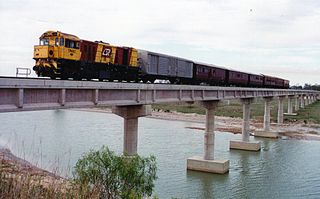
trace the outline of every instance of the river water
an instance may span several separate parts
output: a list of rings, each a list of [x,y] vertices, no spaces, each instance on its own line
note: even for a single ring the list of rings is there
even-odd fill
[[[161,120],[146,118],[139,118],[138,154],[146,156],[152,154],[156,156],[158,168],[156,185],[154,194],[161,198],[298,198],[320,198],[320,141],[257,139],[262,142],[262,150],[258,152],[252,152],[229,150],[229,140],[240,139],[240,135],[220,132],[216,133],[215,158],[220,159],[230,159],[230,170],[228,174],[222,175],[203,173],[186,170],[186,158],[203,154],[203,131],[186,128],[187,127],[203,127],[204,124],[185,122]],[[121,153],[123,140],[123,119],[113,114],[67,110],[55,110],[53,111],[44,111],[5,113],[0,113],[0,145],[10,148],[13,153],[45,169],[71,175],[73,167],[82,154],[92,149],[99,149],[102,145],[106,145],[112,150]]]

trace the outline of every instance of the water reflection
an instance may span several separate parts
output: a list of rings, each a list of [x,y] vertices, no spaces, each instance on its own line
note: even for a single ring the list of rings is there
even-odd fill
[[[199,196],[201,198],[215,198],[215,195],[221,191],[221,186],[220,188],[219,184],[224,184],[228,179],[228,174],[222,175],[218,174],[206,173],[188,170],[187,173],[187,183],[194,184],[195,182],[198,184]]]

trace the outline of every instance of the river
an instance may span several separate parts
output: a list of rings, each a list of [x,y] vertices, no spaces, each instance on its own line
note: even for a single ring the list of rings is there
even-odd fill
[[[158,167],[157,178],[154,194],[161,198],[169,198],[173,197],[180,198],[320,198],[320,141],[256,139],[262,141],[262,150],[258,152],[253,152],[229,150],[229,140],[240,139],[240,135],[221,132],[216,133],[215,147],[215,158],[230,159],[230,170],[228,174],[222,175],[204,173],[186,170],[186,158],[197,155],[203,155],[203,131],[184,127],[200,127],[205,125],[196,123],[140,118],[139,123],[138,154],[145,156],[152,154],[156,156]],[[71,175],[73,167],[82,154],[92,149],[99,149],[103,144],[118,153],[122,153],[123,133],[123,119],[113,114],[67,110],[55,110],[53,111],[18,112],[0,114],[0,145],[7,147],[15,154],[43,168],[53,171],[58,171],[63,175]]]

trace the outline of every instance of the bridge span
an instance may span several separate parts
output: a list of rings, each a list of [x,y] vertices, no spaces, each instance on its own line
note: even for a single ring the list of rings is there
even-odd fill
[[[229,169],[229,160],[217,160],[214,156],[214,111],[220,101],[225,100],[238,99],[242,101],[243,105],[243,117],[242,140],[238,141],[230,141],[230,149],[235,149],[259,151],[261,147],[260,142],[250,141],[250,105],[255,98],[263,98],[265,102],[264,121],[264,126],[263,130],[259,132],[255,132],[255,136],[266,137],[277,137],[276,132],[270,132],[270,102],[273,98],[278,100],[278,113],[277,120],[279,124],[283,123],[283,103],[284,99],[288,99],[288,114],[294,114],[293,112],[314,102],[320,97],[320,92],[309,90],[276,89],[258,88],[224,87],[184,85],[154,84],[126,83],[105,82],[56,80],[42,79],[13,78],[0,78],[0,112],[25,111],[74,108],[86,108],[109,105],[113,107],[112,112],[124,118],[124,134],[123,153],[129,155],[137,154],[138,121],[138,117],[146,116],[151,114],[150,104],[176,102],[197,102],[206,109],[206,125],[204,137],[204,155],[201,157],[192,157],[187,160],[187,168],[189,169],[217,173],[226,173]]]

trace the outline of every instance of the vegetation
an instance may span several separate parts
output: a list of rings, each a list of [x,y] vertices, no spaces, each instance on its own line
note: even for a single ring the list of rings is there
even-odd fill
[[[320,124],[320,101],[317,102],[307,106],[303,109],[300,109],[297,115],[295,116],[286,116],[285,118],[290,121],[302,121],[305,123],[315,123]]]
[[[78,161],[75,167],[75,173],[74,173],[76,182],[84,187],[85,192],[88,187],[94,187],[101,194],[100,197],[105,198],[127,198],[141,198],[145,196],[151,196],[154,186],[154,181],[156,178],[156,166],[155,157],[151,156],[147,158],[143,158],[137,155],[135,156],[117,156],[114,152],[110,151],[107,147],[103,147],[100,151],[91,151]]]
[[[290,87],[293,89],[299,89],[312,90],[316,90],[320,91],[320,85],[316,84],[313,85],[309,84],[305,84],[304,86],[296,85]]]
[[[15,171],[18,166],[3,160],[0,163],[0,199],[31,198],[61,199],[64,198],[88,198],[92,199],[107,198],[141,198],[147,196],[151,196],[154,186],[154,181],[156,178],[156,162],[154,156],[146,157],[134,156],[130,156],[117,155],[106,147],[104,147],[97,151],[91,151],[83,156],[76,164],[74,174],[74,178],[66,180],[58,177],[46,176],[44,173],[38,174]]]
[[[158,104],[152,105],[153,110],[160,111],[169,112],[174,111],[184,113],[190,113],[205,114],[205,109],[195,103],[173,103],[169,104]],[[317,102],[308,106],[304,109],[300,109],[297,116],[285,116],[285,120],[292,121],[299,121],[320,123],[320,102]],[[217,116],[236,117],[242,117],[242,103],[238,100],[231,100],[229,105],[224,102],[222,102],[219,104],[215,113]],[[264,113],[264,102],[261,98],[261,100],[257,100],[252,103],[251,110],[251,115],[252,119],[261,120],[262,122]],[[276,121],[278,108],[277,100],[273,100],[270,105],[271,109],[271,119],[274,123]],[[286,112],[286,108],[288,105],[286,99],[284,102],[284,112]]]

